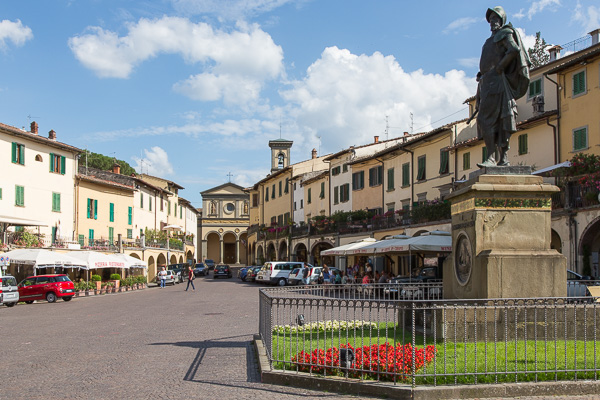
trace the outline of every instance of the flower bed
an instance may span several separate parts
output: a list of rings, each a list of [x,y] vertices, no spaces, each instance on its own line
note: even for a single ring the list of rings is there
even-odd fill
[[[383,344],[354,348],[349,344],[340,346],[340,348],[352,349],[355,358],[348,371],[348,377],[366,377],[392,380],[396,379],[405,380],[409,378],[414,371],[416,372],[422,369],[432,362],[437,351],[436,347],[432,345],[422,348],[413,348],[410,343],[403,345],[399,343],[394,346],[387,342]],[[340,351],[336,346],[327,350],[321,349],[316,349],[311,352],[302,351],[290,359],[300,372],[342,374],[340,363]]]
[[[346,321],[329,320],[327,321],[320,321],[306,324],[302,326],[278,325],[273,328],[274,333],[308,333],[325,332],[323,331],[332,332],[342,330],[367,329],[371,328],[375,329],[379,328],[377,324],[372,322],[356,320]]]

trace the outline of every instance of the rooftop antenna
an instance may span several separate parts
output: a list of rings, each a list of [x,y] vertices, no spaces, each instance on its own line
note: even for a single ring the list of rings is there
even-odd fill
[[[413,114],[411,111],[410,115],[410,119],[411,121],[410,125],[411,135],[413,134],[414,123],[413,118]]]
[[[231,183],[231,177],[235,176],[230,172],[226,175],[228,176],[229,183]]]
[[[387,115],[385,116],[386,122],[385,134],[386,136],[386,141],[388,140],[389,128],[389,116]]]

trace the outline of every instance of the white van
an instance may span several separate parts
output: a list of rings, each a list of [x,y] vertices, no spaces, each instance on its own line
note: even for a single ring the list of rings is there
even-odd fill
[[[292,270],[296,268],[303,268],[304,262],[275,261],[271,262],[266,262],[257,275],[256,282],[275,284],[279,286],[285,286]],[[309,268],[313,268],[312,265],[308,264]]]

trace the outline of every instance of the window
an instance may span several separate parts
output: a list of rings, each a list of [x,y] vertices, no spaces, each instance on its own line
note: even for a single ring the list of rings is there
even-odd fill
[[[78,237],[78,241],[79,243],[82,247],[85,246],[85,238],[83,234],[79,234]]]
[[[295,212],[297,209],[297,202],[294,201],[294,208],[293,208]]]
[[[127,229],[127,239],[132,239],[132,229]]]
[[[277,225],[279,226],[283,226],[284,219],[283,214],[277,217]]]
[[[321,182],[321,188],[319,196],[320,199],[324,199],[325,197],[325,182]]]
[[[152,197],[149,197],[149,211],[152,211]]]
[[[275,184],[273,184],[272,187],[271,198],[274,199],[275,199]]]
[[[410,164],[405,162],[402,166],[402,187],[406,187],[410,186]]]
[[[369,184],[371,187],[380,185],[382,182],[383,167],[381,166],[377,166],[379,167],[374,167],[370,169],[369,170]]]
[[[307,204],[311,204],[311,188],[308,188],[307,195]]]
[[[342,167],[338,166],[333,168],[332,167],[331,174],[335,176],[335,175],[339,175],[341,171],[341,168]]]
[[[112,244],[114,241],[114,229],[113,227],[109,227],[108,230],[108,236],[110,244]]]
[[[278,196],[281,197],[282,195],[282,181],[279,181],[278,184]]]
[[[300,202],[300,207],[302,210],[303,206],[303,199],[301,199]]]
[[[518,136],[518,154],[521,155],[526,154],[528,151],[528,141],[527,134],[523,134]]]
[[[88,245],[92,246],[94,241],[94,229],[89,229],[88,232]]]
[[[394,177],[394,168],[389,168],[387,171],[387,190],[390,191],[394,190],[395,186]]]
[[[15,205],[23,207],[24,205],[24,187],[22,186],[16,185],[15,188]]]
[[[87,201],[87,218],[90,219],[97,219],[97,215],[98,201],[93,199],[88,198]],[[114,215],[111,221],[111,223],[114,219]]]
[[[338,204],[339,202],[339,187],[337,186],[335,187],[334,188],[334,204]]]
[[[182,213],[182,206],[179,206],[179,215],[180,213],[179,218],[181,219],[183,218]]]
[[[2,188],[0,188],[0,200],[2,200]]]
[[[586,92],[586,79],[585,70],[582,71],[574,74],[573,75],[573,96],[575,96],[583,94]]]
[[[340,202],[345,202],[349,201],[350,191],[350,184],[348,183],[345,184],[340,186]]]
[[[50,153],[50,172],[57,173],[64,175],[65,174],[66,164],[66,157],[62,156],[56,154]]]
[[[109,206],[109,222],[114,222],[114,203],[110,203]],[[89,216],[88,217],[89,219]]]
[[[542,94],[542,79],[540,78],[530,82],[529,86],[528,95],[528,99],[531,99],[536,96]]]
[[[144,208],[144,204],[143,193],[140,193],[140,208],[142,209]]]
[[[267,187],[265,187],[265,201],[269,201],[269,188]]]
[[[128,225],[132,225],[132,207],[128,207]]]
[[[171,215],[171,203],[169,199],[167,202],[167,207],[168,205],[167,211],[168,215]]]
[[[252,195],[252,207],[257,207],[258,205],[258,195],[259,194],[255,193],[253,194]]]
[[[284,189],[284,193],[287,194],[289,193],[289,178],[286,178],[285,183]]]
[[[59,193],[54,193],[53,191],[52,196],[52,211],[55,212],[60,212],[61,210],[61,194]]]
[[[24,153],[25,147],[23,144],[19,144],[13,141],[12,146],[12,163],[23,165],[25,160]]]
[[[297,186],[296,187],[296,182],[294,182],[293,189],[296,190]]]
[[[342,168],[342,172],[344,172],[344,173],[348,171],[348,166],[347,164],[343,164]]]
[[[358,171],[360,172],[353,173],[352,176],[352,189],[355,190],[360,190],[364,188],[364,171]]]
[[[424,155],[419,157],[418,158],[418,165],[417,180],[425,180],[426,178],[426,156]]]
[[[449,171],[449,151],[447,150],[441,150],[440,153],[440,165],[439,174],[447,174]]]
[[[582,127],[584,128],[580,128],[573,131],[573,150],[576,151],[585,149],[588,147],[587,132],[587,127]]]
[[[467,170],[470,169],[470,152],[465,152],[467,153],[463,153],[463,170]]]
[[[161,194],[160,201],[160,210],[162,213],[164,205],[163,202],[163,198]]]
[[[483,148],[482,146],[482,162],[484,162],[488,159],[488,155],[487,148],[485,145]]]

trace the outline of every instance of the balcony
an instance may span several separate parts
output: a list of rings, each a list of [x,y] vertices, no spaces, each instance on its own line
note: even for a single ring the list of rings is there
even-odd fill
[[[581,185],[575,182],[568,182],[565,186],[560,189],[562,191],[552,194],[552,211],[558,211],[564,209],[575,209],[591,207],[600,204],[598,199],[599,193],[597,189],[593,187]]]

